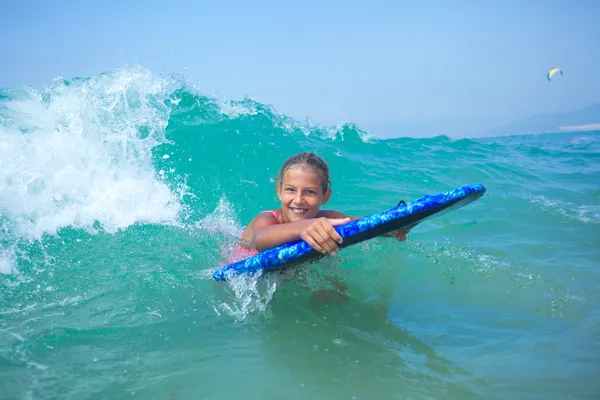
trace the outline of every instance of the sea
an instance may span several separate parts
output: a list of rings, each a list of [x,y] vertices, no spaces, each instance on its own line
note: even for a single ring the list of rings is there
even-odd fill
[[[178,75],[158,75],[135,65],[84,78],[55,79],[42,89],[25,86],[0,89],[0,399],[353,399],[600,399],[600,131],[473,138],[438,136],[418,139],[409,132],[396,132],[387,140],[351,122],[327,127],[281,114],[275,106],[247,98],[232,100],[203,93]],[[481,182],[488,192],[472,204],[417,225],[404,242],[383,238],[366,241],[291,271],[239,277],[228,282],[216,282],[211,276],[246,225],[259,212],[279,207],[274,179],[286,157],[302,151],[315,151],[330,163],[333,194],[326,207],[357,216],[368,216],[422,196]]]

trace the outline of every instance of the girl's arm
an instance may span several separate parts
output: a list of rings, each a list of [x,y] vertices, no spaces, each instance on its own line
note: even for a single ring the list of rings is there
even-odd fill
[[[248,238],[243,238],[248,241],[250,247],[260,252],[283,244],[302,239],[304,240],[316,250],[323,253],[335,254],[343,240],[333,227],[339,225],[361,218],[357,217],[348,216],[337,211],[327,210],[321,210],[316,218],[303,220],[290,223],[280,224],[268,213],[260,214],[253,222],[251,231]],[[381,235],[384,237],[395,237],[400,241],[405,240],[407,231],[399,231]]]
[[[278,224],[270,214],[263,216],[259,216],[254,222],[254,226],[250,238],[250,245],[258,251],[263,251],[292,241],[299,240],[301,231],[314,222],[314,219],[306,220],[283,224]]]
[[[321,216],[317,218],[303,220],[295,222],[282,224],[274,223],[274,219],[270,216],[260,216],[255,220],[250,239],[250,245],[258,251],[263,251],[283,244],[301,239],[305,240],[309,244],[316,250],[322,253],[326,253],[335,254],[342,239],[333,227],[351,221],[347,218],[329,218]]]

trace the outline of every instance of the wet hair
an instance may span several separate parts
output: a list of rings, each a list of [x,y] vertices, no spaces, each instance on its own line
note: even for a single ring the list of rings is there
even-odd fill
[[[308,168],[319,175],[322,184],[322,188],[324,193],[330,188],[330,179],[329,168],[326,161],[313,152],[303,152],[298,154],[297,154],[290,157],[285,161],[276,180],[278,186],[282,185],[285,174],[289,169],[300,167],[301,168]]]

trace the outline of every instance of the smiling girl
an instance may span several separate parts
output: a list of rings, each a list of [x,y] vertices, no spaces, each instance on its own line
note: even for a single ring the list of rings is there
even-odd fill
[[[276,180],[277,195],[281,203],[281,208],[274,210],[263,211],[256,216],[245,229],[235,250],[234,255],[236,259],[246,258],[268,249],[290,242],[302,239],[319,252],[335,255],[343,240],[333,227],[361,217],[351,217],[340,212],[331,210],[320,210],[321,206],[326,204],[332,194],[328,164],[313,152],[303,152],[286,159]],[[394,237],[401,241],[405,240],[408,231],[400,231],[382,235],[386,237]]]

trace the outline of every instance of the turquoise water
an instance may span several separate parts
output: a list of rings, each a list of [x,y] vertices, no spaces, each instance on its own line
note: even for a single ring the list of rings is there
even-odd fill
[[[280,114],[272,107],[251,100],[231,101],[202,96],[179,79],[158,77],[141,68],[127,68],[84,79],[58,80],[42,92],[19,87],[0,90],[0,398],[5,399],[238,399],[501,399],[596,398],[600,393],[600,132],[594,132],[474,139],[418,138],[376,139],[355,126],[316,127]],[[466,207],[419,225],[404,243],[378,239],[352,247],[317,264],[298,268],[293,275],[240,279],[228,284],[213,281],[209,275],[222,261],[222,253],[257,212],[277,207],[273,179],[285,157],[303,150],[315,150],[330,162],[334,194],[328,206],[355,215],[366,215],[425,194],[433,194],[467,184],[482,183],[489,189],[485,196]],[[348,285],[344,293],[330,284],[332,277]]]

